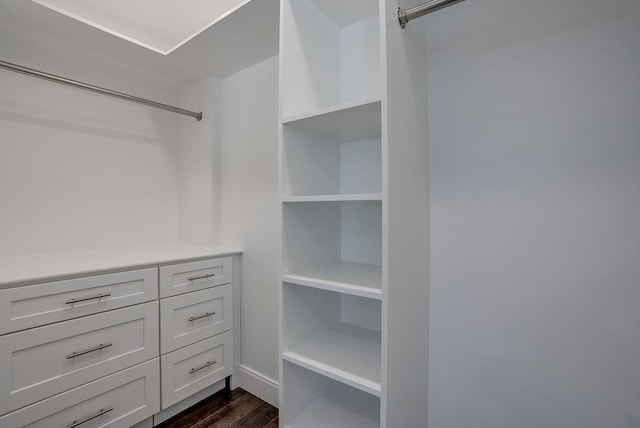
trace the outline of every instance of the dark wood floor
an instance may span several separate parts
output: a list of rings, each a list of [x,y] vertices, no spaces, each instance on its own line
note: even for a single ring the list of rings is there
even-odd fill
[[[238,388],[231,392],[223,390],[204,400],[187,410],[162,423],[159,427],[166,428],[278,428],[278,409],[242,389]]]

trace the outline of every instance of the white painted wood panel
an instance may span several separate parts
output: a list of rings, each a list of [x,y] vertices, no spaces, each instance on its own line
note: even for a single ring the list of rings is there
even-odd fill
[[[382,261],[381,249],[382,235],[382,214],[380,201],[343,201],[341,202],[323,202],[287,203],[283,205],[284,227],[284,274],[302,274],[307,271],[328,272],[332,266],[338,267],[343,263],[356,263],[380,266]]]
[[[426,52],[424,48],[424,33],[422,27],[410,24],[404,30],[398,25],[397,7],[407,8],[416,5],[412,0],[386,0],[380,2],[382,9],[383,69],[387,102],[383,104],[383,117],[386,116],[386,128],[383,124],[383,156],[386,156],[384,186],[388,195],[383,210],[384,239],[383,244],[386,262],[383,266],[383,385],[381,424],[383,428],[412,427],[427,427],[429,298],[429,170],[427,128]]]
[[[330,329],[322,330],[298,344],[292,346],[283,353],[283,358],[286,360],[371,394],[379,396],[381,392],[380,377],[380,333],[346,324],[342,324]]]
[[[336,263],[336,264],[319,268],[313,268],[300,272],[283,275],[282,280],[285,282],[295,284],[348,294],[376,299],[382,299],[381,286],[381,270],[380,266],[352,263]]]
[[[287,85],[281,88],[283,118],[309,112],[334,105],[380,94],[380,54],[378,40],[378,21],[376,17],[377,1],[368,1],[360,6],[361,13],[349,14],[335,14],[340,6],[324,8],[325,1],[293,0],[282,1],[281,51],[283,55],[281,72]]]
[[[18,427],[31,428],[67,427],[98,413],[102,410],[113,409],[81,426],[117,428],[127,428],[151,416],[160,410],[160,393],[159,362],[157,358],[150,361],[116,373],[65,392],[14,412],[0,418],[0,428],[14,428]]]
[[[165,409],[195,393],[219,381],[232,374],[234,365],[233,358],[233,333],[229,331],[216,336],[196,343],[162,356],[161,361],[162,387],[162,408]]]
[[[157,268],[146,269],[34,285],[0,290],[0,334],[8,333],[106,311],[158,299],[158,275]]]
[[[4,385],[0,391],[0,413],[6,413],[117,371],[156,357],[159,351],[158,302],[152,302],[143,304],[11,334],[0,337],[0,384]]]
[[[320,110],[313,115],[303,115],[287,120],[283,132],[283,198],[312,195],[373,194],[381,192],[381,150],[380,99],[369,98],[358,102],[344,104],[333,108]]]
[[[166,353],[215,335],[231,329],[233,325],[232,285],[226,285],[163,299],[160,303],[161,342],[161,353]]]
[[[350,387],[346,385],[288,362],[284,360],[282,379],[283,379],[282,392],[287,406],[282,409],[280,415],[283,427],[292,428],[312,427],[333,428],[337,427],[346,428],[372,428],[379,427],[380,411],[380,398]]]
[[[285,283],[283,287],[283,358],[314,371],[372,394],[379,395],[381,391],[381,365],[380,324],[381,304],[379,300],[350,295],[304,286]]]
[[[232,279],[232,257],[226,257],[224,258],[184,263],[160,267],[160,297],[167,297],[198,290],[221,285],[231,283]]]

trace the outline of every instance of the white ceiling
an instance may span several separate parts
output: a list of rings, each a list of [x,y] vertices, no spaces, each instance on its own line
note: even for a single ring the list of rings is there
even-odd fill
[[[211,25],[166,55],[115,36],[112,31],[106,32],[32,1],[20,0],[0,0],[0,59],[49,72],[64,74],[66,69],[79,61],[94,61],[115,70],[117,64],[130,69],[134,68],[183,85],[195,82],[212,75],[223,78],[278,54],[279,24],[279,0],[228,0],[237,4],[230,12],[218,17]],[[60,0],[61,3],[80,3],[89,2],[102,3],[121,2],[132,3],[145,0]],[[152,3],[191,3],[191,0],[148,0]],[[51,70],[52,61],[45,61],[45,56],[59,58],[59,66]],[[181,20],[181,15],[174,15],[172,22]],[[220,0],[201,0],[214,4]],[[41,51],[47,55],[34,54]],[[45,0],[53,3],[59,0]]]
[[[84,0],[31,0],[37,3],[84,23],[159,53],[166,55],[204,30],[247,0]]]

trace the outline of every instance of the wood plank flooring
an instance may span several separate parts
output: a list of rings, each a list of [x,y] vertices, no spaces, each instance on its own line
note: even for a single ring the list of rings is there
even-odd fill
[[[161,424],[158,428],[278,428],[278,409],[244,390],[239,388],[231,392],[223,390],[204,400]]]

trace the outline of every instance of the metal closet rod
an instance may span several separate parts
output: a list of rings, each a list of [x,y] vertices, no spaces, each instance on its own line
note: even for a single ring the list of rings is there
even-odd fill
[[[408,22],[414,19],[436,11],[458,3],[465,0],[431,0],[419,5],[411,8],[405,9],[398,8],[397,11],[398,19],[401,27],[404,28]]]
[[[202,112],[194,112],[169,105],[138,97],[85,83],[62,77],[8,62],[0,60],[0,68],[51,81],[57,83],[97,93],[132,102],[147,105],[156,108],[192,117],[199,121],[202,119]]]

